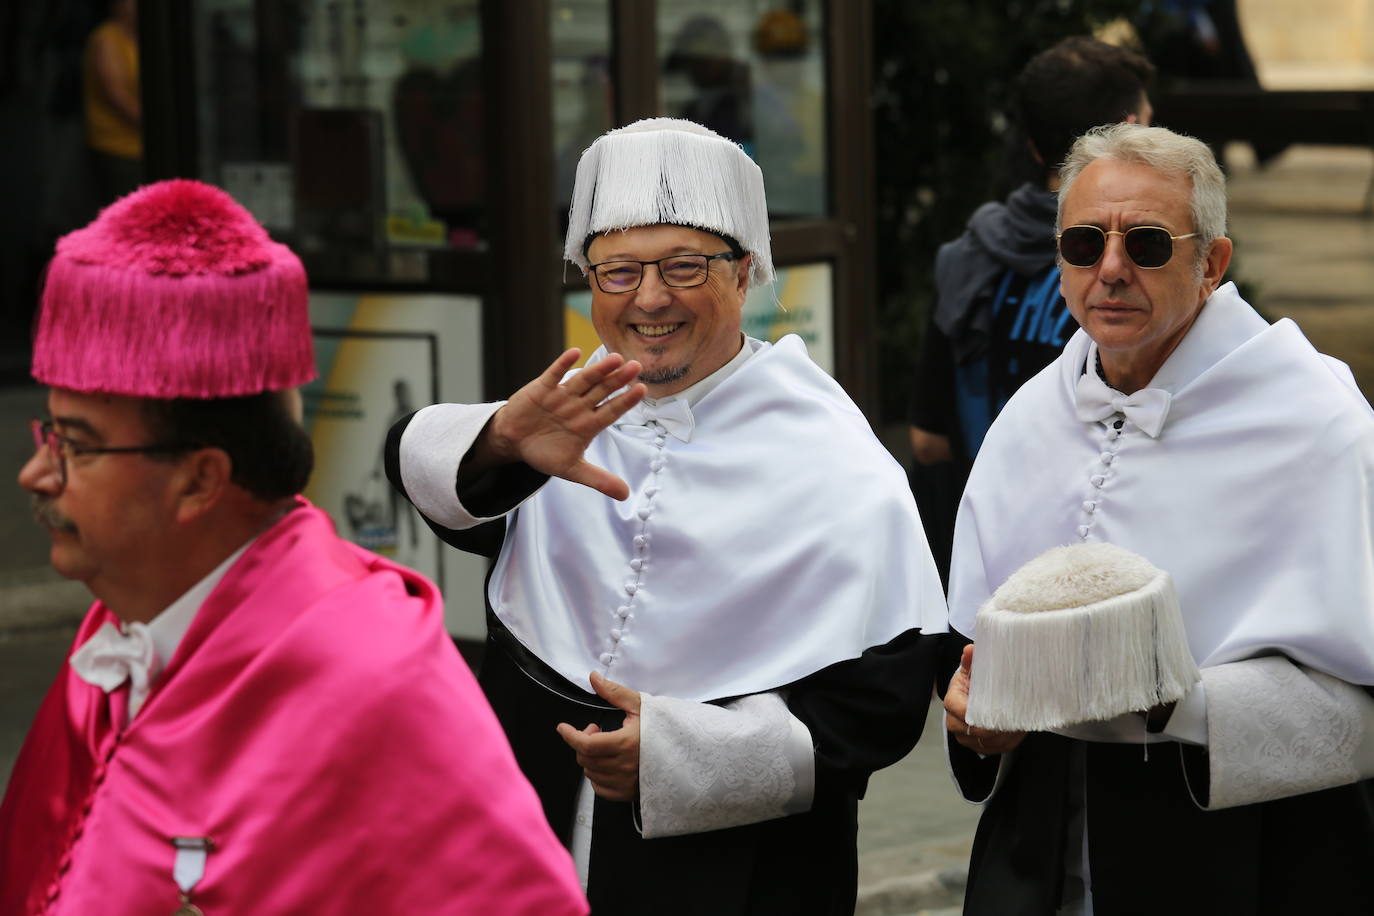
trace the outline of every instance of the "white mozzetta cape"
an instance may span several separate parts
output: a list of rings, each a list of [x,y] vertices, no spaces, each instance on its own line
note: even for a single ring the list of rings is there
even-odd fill
[[[974,615],[993,590],[1024,563],[1052,546],[1084,540],[1111,542],[1138,553],[1174,577],[1192,653],[1202,668],[1273,653],[1354,684],[1374,685],[1374,492],[1374,420],[1344,366],[1317,353],[1290,320],[1268,326],[1227,283],[1208,300],[1195,324],[1149,385],[1173,394],[1161,435],[1153,440],[1128,420],[1115,438],[1108,421],[1084,423],[1075,416],[1075,385],[1095,351],[1082,330],[1070,340],[1060,358],[1021,388],[991,428],[968,483],[956,528],[950,595],[951,625],[976,639]]]
[[[580,485],[553,478],[508,517],[508,533],[488,587],[489,602],[502,623],[529,649],[571,682],[585,685],[592,669],[633,689],[697,702],[772,690],[889,641],[910,628],[942,633],[946,628],[943,594],[904,473],[874,436],[866,420],[841,387],[810,360],[800,339],[790,335],[774,346],[749,341],[758,351],[691,408],[695,427],[688,443],[645,426],[610,427],[595,439],[584,457],[627,481],[632,496],[621,503]]]

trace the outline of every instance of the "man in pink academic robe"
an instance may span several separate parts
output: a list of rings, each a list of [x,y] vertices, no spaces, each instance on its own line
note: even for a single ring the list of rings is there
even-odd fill
[[[328,517],[298,496],[313,460],[289,391],[313,374],[301,266],[222,191],[180,180],[149,186],[108,208],[93,225],[62,240],[48,277],[35,352],[34,376],[50,385],[49,420],[34,421],[35,453],[19,475],[52,539],[51,559],[58,572],[86,583],[96,597],[17,761],[0,813],[0,913],[35,914],[455,913],[583,916],[588,911],[569,856],[558,844],[477,686],[444,631],[441,596],[425,578],[339,539]]]

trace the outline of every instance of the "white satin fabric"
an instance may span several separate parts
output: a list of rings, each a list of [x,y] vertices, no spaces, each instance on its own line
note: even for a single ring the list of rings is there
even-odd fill
[[[585,458],[628,481],[632,497],[619,503],[585,487],[553,478],[509,517],[507,537],[489,585],[489,600],[499,618],[524,645],[568,680],[585,686],[591,670],[639,691],[700,702],[771,690],[884,643],[910,628],[942,633],[946,628],[943,595],[904,473],[869,430],[868,423],[842,389],[807,357],[802,340],[790,335],[775,346],[750,340],[753,355],[692,407],[691,441],[685,443],[658,426],[613,426],[594,439]]]
[[[1345,366],[1318,354],[1288,319],[1269,327],[1228,284],[1212,295],[1187,335],[1148,386],[1170,392],[1172,404],[1158,439],[1147,435],[1127,417],[1119,433],[1110,419],[1084,423],[1076,414],[1075,391],[1085,366],[1093,367],[1093,344],[1080,330],[1058,360],[1020,389],[993,425],[970,477],[956,528],[950,595],[951,625],[974,638],[975,612],[999,584],[1022,564],[1052,546],[1082,539],[1112,542],[1141,554],[1174,577],[1193,655],[1203,668],[1273,653],[1354,684],[1374,684],[1374,480],[1374,423]]]
[[[436,404],[423,408],[415,414],[403,433],[401,444],[401,475],[406,495],[427,518],[447,528],[461,530],[492,519],[476,517],[468,513],[456,497],[458,470],[463,458],[490,419],[506,402],[500,401],[473,405]]]

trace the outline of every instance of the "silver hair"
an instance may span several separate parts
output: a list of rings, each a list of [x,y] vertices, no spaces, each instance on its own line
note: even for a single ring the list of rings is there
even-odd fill
[[[1163,128],[1123,122],[1094,128],[1076,140],[1060,169],[1056,234],[1061,230],[1064,203],[1075,180],[1090,163],[1100,159],[1142,164],[1166,175],[1187,177],[1191,184],[1191,211],[1193,231],[1197,233],[1197,265],[1201,265],[1211,242],[1226,234],[1227,210],[1225,179],[1210,148],[1199,140]]]

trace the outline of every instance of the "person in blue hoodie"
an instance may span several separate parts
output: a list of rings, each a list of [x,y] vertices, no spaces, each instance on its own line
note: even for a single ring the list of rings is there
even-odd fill
[[[943,571],[946,565],[957,496],[988,427],[1009,397],[1027,380],[1055,358],[1077,327],[1060,294],[1054,235],[1058,167],[1074,140],[1092,126],[1122,121],[1150,124],[1152,112],[1146,89],[1156,71],[1142,55],[1084,36],[1071,36],[1033,57],[1017,77],[1012,104],[1013,119],[1040,174],[1040,180],[1022,184],[1003,201],[988,201],[973,213],[962,236],[941,246],[935,261],[936,295],[909,412],[911,446],[916,460],[921,466],[952,462],[954,488],[944,513],[934,506],[920,505],[932,548]]]

